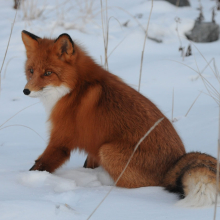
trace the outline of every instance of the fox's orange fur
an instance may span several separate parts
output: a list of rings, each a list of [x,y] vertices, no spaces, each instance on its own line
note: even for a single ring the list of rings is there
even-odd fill
[[[88,155],[85,167],[92,168],[102,165],[115,181],[125,166],[137,143],[157,120],[164,117],[164,119],[141,144],[132,159],[128,167],[118,183],[118,186],[130,188],[148,186],[164,186],[169,190],[187,196],[190,192],[191,182],[199,183],[199,175],[206,175],[215,185],[216,165],[216,160],[208,155],[197,153],[186,154],[183,144],[180,138],[171,123],[151,101],[130,87],[117,77],[96,64],[91,57],[66,34],[62,34],[55,40],[44,38],[43,39],[23,30],[22,37],[26,49],[27,59],[25,67],[27,82],[24,93],[31,96],[42,98],[47,110],[50,124],[50,138],[48,146],[36,161],[31,170],[45,170],[51,173],[69,159],[71,151],[77,149],[85,151]],[[192,172],[192,181],[187,177],[188,172]]]

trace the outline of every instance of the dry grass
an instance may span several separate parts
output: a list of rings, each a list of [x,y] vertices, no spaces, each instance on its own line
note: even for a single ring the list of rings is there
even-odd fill
[[[201,91],[194,101],[190,107],[185,115],[186,118],[188,114],[197,100],[201,94]]]
[[[140,70],[139,81],[138,88],[138,92],[140,92],[141,81],[142,73],[143,62],[144,56],[145,47],[148,31],[149,25],[152,12],[153,8],[153,0],[151,1],[152,5],[151,3],[151,8],[148,20],[147,26],[145,31],[145,35],[143,47],[141,59]]]
[[[21,112],[28,108],[29,108],[39,103],[38,101],[37,103],[35,103],[24,108],[17,112],[13,115],[0,125],[0,128],[13,118]]]
[[[38,0],[21,0],[21,8],[23,12],[23,19],[29,21],[30,23],[30,21],[38,18],[41,17],[44,12],[47,5],[46,4],[46,0],[43,6],[41,7],[38,6]]]
[[[85,23],[87,23],[91,21],[92,19],[93,21],[94,15],[94,1],[92,0],[76,0],[79,10],[79,11],[81,15],[79,18],[80,19]]]
[[[61,3],[57,3],[55,7],[46,7],[50,5],[45,1],[43,5],[39,4],[38,0],[22,0],[21,3],[21,9],[23,13],[23,18],[26,22],[26,24],[30,26],[31,25],[33,20],[38,19],[42,17],[47,20],[50,17],[51,13],[56,13],[56,17],[55,22],[53,26],[53,28],[51,28],[51,35],[52,35],[55,29],[59,26],[63,26],[66,30],[71,29],[76,29],[81,31],[82,32],[86,32],[86,24],[92,22],[95,16],[94,0],[77,0],[71,1],[73,0],[67,0]],[[72,5],[66,9],[65,6],[68,3]],[[69,17],[69,14],[71,14],[74,16]]]
[[[33,129],[27,126],[23,125],[10,125],[3,127],[1,127],[5,124],[15,116],[18,114],[22,111],[36,104],[38,103],[36,103],[31,105],[27,107],[26,107],[19,111],[8,119],[3,123],[0,126],[0,130],[2,130],[6,128],[11,127],[18,126],[27,128],[31,130],[38,135],[41,139],[45,141],[39,134],[38,132],[37,132]],[[14,26],[17,15],[17,10],[19,9],[16,9],[16,10],[13,22],[12,24],[10,33],[7,46],[3,60],[0,72],[0,92],[1,90],[1,73],[4,65],[5,59],[7,55],[7,52],[10,44],[10,40],[11,38]],[[14,58],[16,57],[11,57],[13,58],[9,59],[8,63],[7,63],[5,72],[4,76],[5,76],[7,69],[7,67],[10,61]]]
[[[206,65],[202,70],[200,73],[203,74],[203,73],[212,62],[213,62],[213,64],[216,72],[215,58],[212,58]],[[192,80],[196,80],[199,79],[200,75],[197,76],[197,77]]]
[[[13,127],[17,126],[26,128],[34,132],[35,133],[45,142],[45,141],[41,135],[33,129],[27,126],[18,124],[14,125],[10,125],[3,127],[1,127],[14,117],[21,112],[26,109],[36,104],[38,103],[36,103],[34,104],[33,104],[29,106],[24,108],[16,113],[0,125],[0,130],[2,130],[6,128]],[[7,54],[7,52],[9,47],[12,34],[13,30],[17,15],[17,10],[19,9],[16,9],[16,10],[13,22],[11,28],[10,34],[8,39],[8,43],[6,49],[1,68],[0,71],[0,92],[1,90],[1,74],[4,64]],[[7,63],[5,70],[4,77],[6,76],[6,73],[8,65],[12,59],[13,59],[16,57],[12,57],[12,58],[11,57]],[[20,4],[20,3],[21,2],[17,3]]]
[[[130,33],[127,34],[112,50],[108,55],[108,46],[109,26],[109,22],[112,17],[108,18],[108,15],[107,10],[110,9],[118,9],[123,12],[130,16],[138,25],[143,31],[145,35],[142,53],[141,60],[140,71],[139,82],[138,91],[140,91],[140,87],[142,72],[143,62],[146,39],[149,39],[154,41],[158,43],[161,43],[161,40],[154,38],[148,36],[148,29],[151,15],[153,7],[153,0],[152,1],[151,9],[147,25],[146,30],[143,26],[138,20],[138,19],[126,10],[120,7],[108,7],[107,4],[107,0],[106,0],[106,4],[104,8],[102,1],[103,0],[100,0],[101,4],[101,9],[95,16],[100,13],[101,14],[102,24],[102,28],[104,44],[104,49],[105,61],[104,66],[107,70],[108,68],[108,59],[112,54],[118,47],[127,37]],[[119,21],[115,18],[118,22],[121,25]],[[101,59],[101,64],[102,62],[102,57]]]
[[[30,127],[25,125],[18,124],[10,125],[3,127],[3,125],[4,125],[13,118],[21,112],[28,108],[29,108],[39,103],[38,101],[37,103],[35,103],[24,108],[17,112],[5,121],[0,125],[0,130],[2,130],[6,128],[13,127],[21,127],[26,128],[32,131],[36,134],[45,142],[46,142],[45,140],[37,131]]]
[[[220,167],[219,169],[220,152],[220,106],[219,108],[219,125],[218,140],[217,156],[217,168],[216,183],[217,183],[216,186],[215,204],[214,209],[214,216],[213,220],[216,220],[217,208],[218,201],[219,189],[219,184],[218,184],[220,179],[219,176]]]
[[[185,47],[183,47],[181,39],[179,34],[179,30],[178,26],[181,22],[180,18],[178,17],[175,18],[176,24],[176,30],[178,38],[180,44],[179,49],[180,52],[181,50],[181,56],[183,61],[184,61],[185,55]]]
[[[25,125],[17,124],[13,124],[15,125],[9,125],[2,128],[0,128],[0,130],[2,130],[6,128],[13,127],[21,127],[26,128],[32,131],[36,134],[45,142],[46,142],[42,136],[40,134],[30,127]]]
[[[174,108],[174,89],[173,87],[172,100],[172,111],[171,118],[171,122],[174,122],[174,116],[173,118]]]
[[[204,84],[204,85],[208,92],[208,95],[213,98],[215,102],[219,105],[220,103],[218,96],[219,93],[213,85],[203,76],[199,70],[195,70],[195,69],[187,65],[186,64],[175,60],[168,59],[166,60],[170,60],[170,61],[178,63],[187,67],[197,73],[201,78]],[[197,62],[196,59],[195,60],[197,67],[198,68]]]
[[[19,57],[17,56],[13,56],[15,57],[11,57],[8,61],[5,68],[3,79],[5,79],[7,71],[7,69],[9,64],[13,59]]]
[[[104,65],[105,69],[108,70],[108,48],[109,32],[109,27],[108,10],[108,5],[107,7],[108,0],[105,1],[106,7],[105,5],[105,10],[103,10],[103,4],[102,0],[100,0],[101,8],[101,13],[102,29],[103,34],[104,48],[104,55],[105,59],[103,60],[105,60]]]
[[[197,68],[197,71],[196,71],[199,75],[201,78],[205,87],[208,92],[209,96],[213,98],[218,105],[220,104],[219,96],[219,92],[218,91],[206,78],[202,76],[201,71],[199,69],[196,59],[195,55],[194,57]],[[216,74],[214,74],[216,77],[217,72]],[[208,63],[206,60],[206,59],[204,60]]]
[[[193,45],[207,64],[204,69],[203,70],[203,71],[200,71],[195,55],[194,56],[195,61],[197,68],[197,70],[196,70],[189,66],[183,63],[177,61],[171,60],[172,61],[179,63],[187,67],[196,72],[201,79],[208,93],[206,94],[208,95],[218,104],[219,108],[219,128],[217,146],[217,166],[216,185],[216,192],[214,210],[214,218],[212,219],[216,220],[216,216],[218,200],[219,190],[219,179],[220,181],[219,175],[220,167],[219,169],[220,151],[220,93],[218,90],[220,89],[216,89],[202,74],[202,73],[206,68],[207,67],[209,67],[213,73],[216,79],[219,83],[220,85],[220,75],[215,63],[215,59],[213,58],[208,62],[207,60],[201,52],[196,46],[194,43]],[[211,64],[212,60],[214,64],[214,70],[211,65]],[[199,95],[194,102],[198,99]],[[190,106],[190,108],[189,110],[192,108]],[[188,111],[186,115],[188,114]]]
[[[137,23],[139,27],[143,30],[144,34],[146,34],[146,30],[142,24],[138,21],[138,19],[129,12],[126,10],[120,7],[112,7],[110,8],[114,8],[118,9],[123,12],[127,14]],[[151,37],[147,35],[147,37],[148,39],[158,43],[160,43],[163,41],[160,39],[158,39],[154,37]]]
[[[1,67],[0,72],[0,94],[1,92],[1,75],[5,60],[5,59],[7,55],[7,53],[9,46],[12,34],[15,22],[17,15],[17,8],[16,10],[13,22],[11,28],[10,34],[9,37],[8,42],[5,53]]]
[[[94,22],[94,19],[96,16],[95,12],[96,10],[94,6],[94,1],[92,0],[76,0],[72,1],[68,0],[61,5],[57,5],[52,11],[56,10],[57,18],[53,29],[54,29],[58,26],[62,26],[63,27],[67,30],[72,29],[76,29],[82,32],[86,32],[86,25],[89,23]],[[73,5],[69,7],[70,8],[64,10],[64,5],[68,2]],[[74,16],[69,17],[67,13],[70,13],[74,15]]]

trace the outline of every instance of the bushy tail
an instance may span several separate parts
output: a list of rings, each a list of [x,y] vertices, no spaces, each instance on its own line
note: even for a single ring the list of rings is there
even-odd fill
[[[176,163],[167,173],[164,180],[164,185],[168,191],[178,193],[181,199],[177,204],[183,206],[194,207],[209,206],[215,203],[216,189],[217,160],[210,155],[204,154],[197,152],[194,152],[183,155]],[[218,190],[218,204],[220,204],[220,194]],[[219,189],[220,191],[220,183],[219,185]]]

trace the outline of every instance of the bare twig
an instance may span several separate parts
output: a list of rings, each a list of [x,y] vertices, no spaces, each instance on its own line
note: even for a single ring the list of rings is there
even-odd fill
[[[101,65],[103,65],[102,58],[101,54],[100,57]]]
[[[38,101],[37,103],[35,103],[24,108],[19,111],[12,116],[0,125],[0,127],[1,127],[14,117],[21,112],[30,107],[39,103]]]
[[[180,48],[182,48],[182,42],[180,37],[178,28],[178,24],[182,22],[181,21],[179,17],[177,17],[175,18],[176,26],[176,30],[179,41],[180,45],[179,49]]]
[[[124,37],[112,50],[109,54],[108,57],[108,59],[111,55],[117,48],[126,38],[130,33]]]
[[[143,47],[141,59],[140,71],[139,80],[138,88],[138,92],[140,92],[141,79],[142,75],[143,60],[144,56],[145,47],[148,31],[149,25],[152,12],[153,8],[153,0],[151,1],[152,5],[151,3],[151,8],[148,20],[147,27],[145,31],[145,35]]]
[[[19,57],[17,56],[13,56],[15,57],[11,57],[8,61],[5,68],[3,79],[5,79],[7,70],[7,68],[11,60],[14,60],[12,59]]]
[[[217,166],[216,183],[216,192],[215,199],[214,216],[214,220],[216,220],[216,214],[218,201],[219,189],[219,182],[220,178],[219,175],[220,167],[219,169],[220,151],[220,92],[218,92],[210,82],[203,77],[199,69],[195,56],[194,55],[196,65],[198,70],[198,71],[195,70],[189,66],[182,63],[181,63],[194,71],[198,73],[202,80],[209,94],[208,95],[212,97],[216,102],[219,106],[219,127],[218,138],[218,142],[217,161]],[[203,70],[202,73],[206,68],[208,65],[212,71],[214,75],[220,84],[220,79],[219,72],[215,64],[215,59],[213,58],[208,62],[204,56],[197,47],[193,44],[193,45],[197,50],[206,62],[207,64]],[[210,64],[212,60],[214,64],[214,71],[212,68]],[[173,62],[177,62],[179,63],[181,62],[175,61]],[[209,90],[212,89],[212,91]],[[215,94],[212,93],[214,92]],[[217,97],[214,97],[215,96]]]
[[[124,12],[130,16],[132,19],[133,17],[133,19],[143,31],[145,35],[146,32],[145,29],[142,24],[138,21],[138,19],[129,12],[126,10],[120,7],[116,6],[113,7],[108,7],[108,9],[112,9],[115,8],[120,10]],[[147,36],[148,39],[154,41],[158,43],[160,43],[163,41],[160,39],[158,39],[154,37]],[[101,10],[94,15],[96,16],[100,13],[102,13],[102,11],[106,10],[105,8]]]
[[[202,80],[204,85],[206,88],[210,96],[213,97],[215,95],[216,95],[218,100],[219,94],[218,92],[210,82],[203,77],[199,69],[196,59],[195,54],[194,56],[195,62],[198,70],[198,74],[199,74]],[[214,91],[216,94],[213,94]],[[209,89],[213,89],[213,91],[211,90]]]
[[[47,6],[45,1],[43,6],[44,7],[40,8],[36,5],[38,5],[38,1],[36,0],[24,0],[26,1],[21,1],[21,6],[23,13],[24,19],[28,21],[29,21],[39,18],[44,13]]]
[[[109,30],[108,15],[107,11],[108,9],[107,4],[107,0],[106,1],[106,6],[105,15],[103,14],[104,10],[103,12],[103,7],[102,0],[100,0],[101,6],[101,12],[102,28],[103,36],[104,46],[105,58],[105,62],[104,67],[105,65],[106,70],[108,70],[108,44]]]
[[[171,121],[174,122],[173,114],[174,112],[174,89],[173,87],[172,100],[172,110]]]
[[[179,41],[180,42],[179,51],[181,51],[181,56],[184,62],[185,52],[185,47],[183,47],[181,39],[179,33],[178,24],[182,23],[181,22],[180,18],[178,17],[175,18],[176,24],[176,30]]]
[[[122,11],[126,13],[134,19],[144,32],[146,35],[146,31],[142,24],[138,21],[138,19],[129,12],[126,10],[120,7],[114,7],[117,8]]]
[[[12,33],[14,26],[17,14],[17,10],[19,9],[16,9],[16,10],[13,22],[12,24],[10,33],[7,46],[3,60],[2,65],[0,71],[0,93],[1,91],[1,74],[5,60],[9,46],[12,34]],[[18,4],[19,6],[20,1]]]
[[[117,45],[116,45],[109,54],[108,57],[108,59],[117,48],[119,45],[120,47],[120,44],[133,32],[128,33]]]
[[[213,95],[212,97],[219,106],[220,104],[220,103],[218,99],[216,99]],[[207,93],[203,91],[200,92],[210,97],[210,94]]]
[[[200,54],[202,57],[206,62],[215,76],[216,76],[216,74],[214,70],[212,68],[210,64],[201,52],[196,46],[196,45],[192,43],[193,45]],[[219,82],[220,84],[220,80],[218,77],[217,79]]]
[[[2,128],[0,128],[0,130],[2,130],[9,127],[14,127],[18,126],[19,127],[23,127],[27,128],[31,130],[35,133],[45,142],[46,142],[42,136],[37,132],[33,129],[27,126],[18,124],[13,124],[15,125],[9,125]]]
[[[104,201],[111,192],[113,189],[117,184],[121,177],[124,173],[130,162],[134,154],[138,148],[139,146],[143,141],[154,129],[164,118],[162,118],[158,120],[147,132],[139,141],[135,147],[132,154],[131,155],[128,161],[123,170],[117,179],[114,184],[106,195],[98,205],[89,216],[87,219],[88,220],[89,220],[96,211]]]
[[[218,202],[219,188],[219,178],[220,180],[219,175],[219,170],[220,172],[219,168],[220,152],[220,137],[219,135],[218,142],[218,151],[217,156],[218,154],[217,159],[217,168],[216,183],[216,192],[215,199],[214,214],[214,220],[216,220],[217,206]],[[220,127],[220,124],[219,125]]]
[[[199,75],[204,83],[205,86],[208,92],[210,97],[211,97],[215,100],[218,105],[219,103],[218,98],[219,100],[218,95],[219,93],[218,92],[215,88],[206,78],[201,75],[201,72],[200,72],[185,64],[178,61],[173,60],[169,59],[167,59],[174,62],[179,63],[189,68],[199,74]],[[209,90],[212,89],[212,91]],[[214,97],[215,95],[216,97],[216,98]],[[197,67],[198,69],[198,64]],[[197,62],[196,63],[197,65]]]
[[[208,63],[207,65],[206,63],[206,65],[201,72],[201,74],[202,74],[213,60],[214,63],[214,58],[212,58]],[[196,80],[201,76],[198,76],[194,79]]]
[[[216,220],[217,206],[218,202],[219,186],[219,170],[220,172],[219,168],[220,152],[220,105],[219,108],[219,126],[218,139],[218,143],[217,158],[217,167],[216,182],[216,190],[215,199],[214,214],[214,218],[212,219]]]
[[[220,104],[219,106],[219,125],[218,138],[218,142],[217,157],[217,167],[216,182],[216,190],[215,199],[214,214],[214,220],[216,220],[217,206],[218,202],[219,188],[219,179],[220,181],[219,174],[220,168],[219,168],[220,152]],[[214,66],[216,69],[216,74],[218,74],[218,71],[216,65],[215,67],[215,63],[214,62]],[[219,95],[219,103],[220,101],[220,93]]]
[[[197,19],[198,22],[202,22],[204,19],[203,11],[203,7],[201,3],[201,0],[199,0],[199,4],[200,4],[199,8],[200,14],[199,12],[199,17]]]
[[[201,91],[200,93],[196,98],[188,110],[185,116],[186,118],[188,114],[195,103],[201,94]]]

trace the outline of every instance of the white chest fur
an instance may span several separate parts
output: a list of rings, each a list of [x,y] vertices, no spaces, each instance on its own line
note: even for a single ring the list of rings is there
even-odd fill
[[[70,92],[70,89],[67,87],[62,85],[62,86],[57,87],[51,86],[45,87],[42,92],[39,98],[42,102],[45,108],[46,112],[48,116],[50,115],[52,110],[55,105],[60,99],[60,98],[64,96]]]

